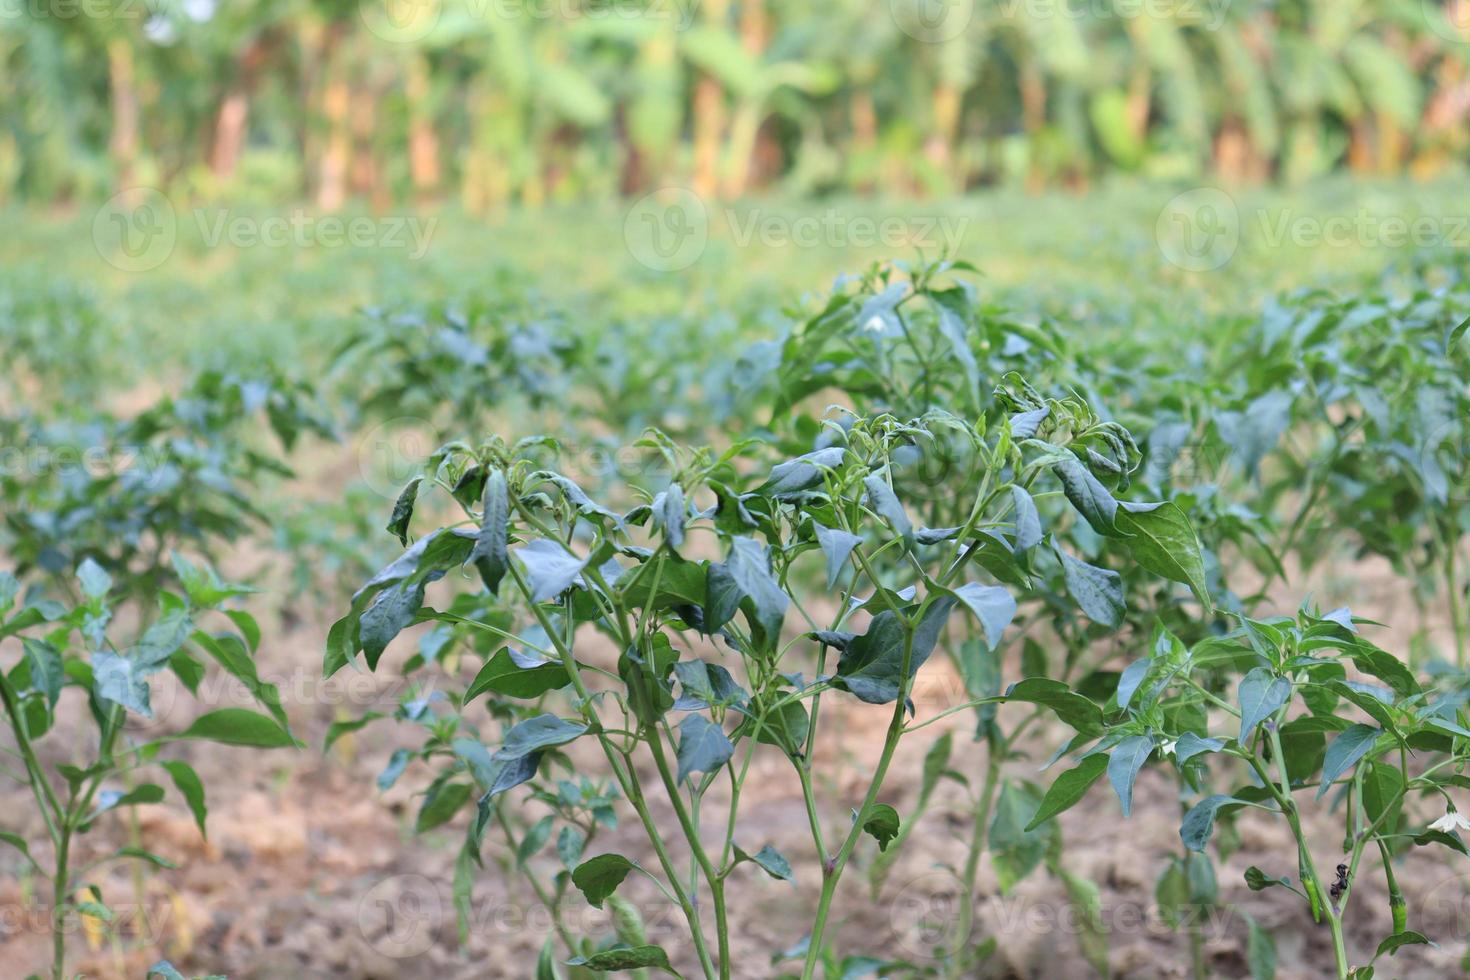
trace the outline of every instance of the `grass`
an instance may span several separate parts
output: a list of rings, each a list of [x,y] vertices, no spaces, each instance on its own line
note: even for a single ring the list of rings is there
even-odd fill
[[[1376,273],[1406,254],[1373,229],[1372,221],[1456,214],[1464,200],[1457,185],[1330,181],[1299,190],[1267,189],[1233,192],[1240,243],[1227,263],[1206,272],[1185,271],[1167,261],[1156,236],[1161,210],[1186,188],[1118,182],[1086,196],[985,192],[953,201],[750,201],[731,208],[706,206],[708,241],[695,261],[677,272],[653,270],[638,261],[640,227],[625,205],[563,207],[475,218],[451,209],[421,214],[359,215],[386,241],[395,226],[414,220],[427,237],[422,257],[413,258],[413,242],[328,245],[309,217],[301,246],[252,245],[211,237],[221,220],[249,229],[290,219],[293,213],[204,206],[175,209],[177,245],[157,268],[132,273],[108,265],[92,242],[93,212],[9,211],[0,255],[0,302],[32,309],[32,332],[76,331],[75,307],[96,323],[78,339],[103,352],[104,370],[137,379],[203,366],[243,366],[272,358],[303,366],[318,366],[344,335],[344,323],[361,307],[507,291],[523,293],[542,306],[565,311],[581,329],[594,330],[608,318],[711,317],[729,310],[766,334],[780,325],[779,309],[874,261],[914,256],[916,241],[933,255],[947,238],[960,243],[953,254],[982,269],[982,292],[1025,313],[1047,313],[1098,331],[1149,329],[1166,338],[1189,335],[1217,316],[1254,314],[1269,295],[1303,285],[1333,285]],[[1445,252],[1470,245],[1470,233],[1440,217],[1435,243]],[[1343,234],[1326,243],[1311,237],[1334,219]],[[5,329],[26,329],[11,315]]]

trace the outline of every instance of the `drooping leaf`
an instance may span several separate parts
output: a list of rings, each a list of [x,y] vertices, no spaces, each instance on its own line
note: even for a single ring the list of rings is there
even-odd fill
[[[914,630],[909,655],[908,678],[902,672],[905,648],[905,632],[902,624],[890,609],[873,616],[867,632],[853,639],[839,661],[835,683],[867,703],[886,704],[896,699],[909,678],[913,677],[932,653],[940,633],[956,600],[946,595],[933,601]]]
[[[509,567],[508,544],[509,510],[509,493],[504,472],[497,468],[488,471],[482,495],[482,518],[480,527],[468,559],[476,567],[486,588],[493,594],[498,594],[498,588]]]
[[[868,503],[875,513],[888,522],[895,532],[912,545],[914,534],[912,524],[903,506],[881,473],[873,473],[864,479],[864,486],[867,492]]]
[[[774,879],[794,882],[794,877],[790,864],[780,852],[770,845],[765,845],[753,856],[735,844],[734,853],[735,861],[750,861],[758,866]]]
[[[545,539],[538,539],[523,546],[516,551],[516,556],[525,567],[531,594],[531,602],[540,603],[554,599],[578,582],[588,560],[579,558],[568,550],[560,543]]]
[[[1227,795],[1215,794],[1201,800],[1187,812],[1180,826],[1180,835],[1185,847],[1192,851],[1202,852],[1211,836],[1218,812],[1222,809],[1242,805],[1246,802]]]
[[[519,759],[540,751],[569,743],[586,732],[588,726],[567,721],[547,712],[516,724],[507,732],[502,746],[493,756],[499,760],[510,760]]]
[[[169,760],[161,763],[170,776],[175,786],[183,796],[193,815],[202,837],[207,838],[206,820],[207,812],[204,788],[201,780],[193,768],[185,762],[174,760]]]
[[[988,646],[993,650],[999,646],[1004,630],[1010,625],[1018,606],[1010,592],[1001,586],[987,586],[977,583],[969,583],[953,589],[953,594],[980,620]]]
[[[1125,537],[1127,532],[1120,530],[1117,523],[1118,502],[1084,464],[1074,456],[1067,454],[1052,467],[1062,485],[1064,492],[1071,503],[1097,533],[1112,537]]]
[[[1184,512],[1174,502],[1152,503],[1124,503],[1116,515],[1118,527],[1132,536],[1125,541],[1135,560],[1146,569],[1171,580],[1187,584],[1207,610],[1211,608],[1201,548],[1193,528]]]
[[[815,534],[826,559],[827,577],[827,585],[829,589],[834,588],[843,566],[848,559],[854,547],[862,542],[860,536],[841,530],[829,529],[818,523],[814,523]]]
[[[1131,816],[1131,809],[1133,788],[1137,775],[1153,750],[1155,742],[1152,735],[1135,735],[1125,739],[1115,746],[1109,759],[1108,770],[1109,779],[1120,801],[1124,818]]]
[[[1342,732],[1328,745],[1324,758],[1321,779],[1317,794],[1318,799],[1324,796],[1333,783],[1372,749],[1382,730],[1375,727],[1361,724],[1355,724]]]
[[[1240,707],[1240,730],[1236,741],[1243,746],[1256,727],[1285,705],[1292,692],[1292,685],[1289,680],[1275,675],[1267,667],[1256,667],[1249,671],[1238,684],[1237,701]]]
[[[1065,583],[1069,593],[1089,619],[1115,630],[1121,626],[1126,609],[1121,576],[1116,572],[1091,565],[1075,558],[1058,548],[1056,552],[1062,564]]]
[[[725,764],[733,756],[734,746],[721,728],[701,714],[690,714],[684,718],[679,727],[680,735],[677,751],[678,770],[676,778],[681,784],[691,772],[712,772]]]
[[[620,854],[606,853],[586,860],[573,871],[571,877],[573,883],[594,907],[601,908],[605,899],[611,895],[635,867],[634,863]]]
[[[423,476],[416,476],[405,485],[395,502],[386,530],[396,536],[405,548],[408,543],[408,529],[414,511],[419,488],[423,481]]]
[[[654,945],[615,947],[594,953],[588,956],[578,956],[567,961],[568,965],[580,966],[595,972],[611,972],[649,968],[660,969],[675,976],[680,976],[670,966],[667,954],[662,948]]]
[[[880,852],[886,850],[888,846],[899,834],[901,821],[897,812],[890,804],[874,803],[869,809],[867,817],[863,824],[863,831],[877,840]]]
[[[1102,775],[1108,767],[1109,761],[1107,754],[1097,753],[1086,757],[1075,767],[1060,774],[1047,790],[1035,815],[1025,829],[1029,831],[1080,802],[1088,790]]]

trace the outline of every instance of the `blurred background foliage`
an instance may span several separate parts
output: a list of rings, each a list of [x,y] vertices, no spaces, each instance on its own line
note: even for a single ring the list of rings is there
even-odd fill
[[[0,10],[0,201],[90,201],[139,184],[160,188],[175,200],[308,201],[323,209],[450,201],[470,212],[614,198],[676,182],[706,197],[736,199],[750,193],[948,195],[987,185],[1082,189],[1115,172],[1165,179],[1294,184],[1327,173],[1429,176],[1454,167],[1470,141],[1470,0],[482,0],[9,0]]]

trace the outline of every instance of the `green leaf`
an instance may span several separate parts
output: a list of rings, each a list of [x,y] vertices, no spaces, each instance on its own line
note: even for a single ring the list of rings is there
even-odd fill
[[[754,492],[769,496],[780,496],[809,490],[822,484],[825,471],[834,469],[841,465],[847,450],[839,445],[824,448],[773,466],[767,481]]]
[[[1109,765],[1107,754],[1099,753],[1086,757],[1074,768],[1060,774],[1047,790],[1035,815],[1024,830],[1029,831],[1080,802],[1088,790],[1102,775]]]
[[[1413,838],[1414,843],[1418,846],[1425,846],[1432,843],[1438,843],[1457,851],[1463,855],[1470,856],[1470,851],[1459,837],[1439,830],[1426,830]]]
[[[554,820],[553,815],[546,815],[529,829],[517,847],[516,856],[517,867],[524,868],[528,860],[541,850],[549,840]]]
[[[143,861],[161,869],[172,869],[179,868],[178,864],[168,859],[139,847],[126,846],[120,848],[111,855],[109,860],[130,858]]]
[[[688,509],[682,489],[676,481],[654,499],[652,509],[656,524],[663,529],[669,549],[677,549],[683,544],[685,537],[685,527],[688,516]]]
[[[1134,559],[1146,569],[1171,580],[1188,584],[1207,611],[1212,607],[1206,584],[1202,550],[1194,530],[1183,510],[1173,502],[1153,503],[1124,503],[1117,515],[1117,527],[1132,535],[1126,542]]]
[[[586,732],[587,726],[567,721],[548,713],[518,723],[507,732],[502,746],[493,757],[498,760],[510,760],[522,758],[545,749],[569,743]]]
[[[227,744],[264,748],[297,747],[298,743],[288,732],[267,716],[243,708],[224,708],[201,716],[176,738],[209,740]]]
[[[733,851],[736,862],[747,861],[754,863],[775,879],[794,882],[794,876],[789,862],[771,845],[764,846],[754,855],[749,854],[735,844]]]
[[[868,503],[875,513],[888,522],[894,531],[912,546],[914,535],[912,524],[905,510],[892,489],[881,473],[873,473],[864,479],[864,486],[867,491]]]
[[[102,814],[117,807],[160,803],[165,798],[164,790],[158,785],[149,783],[140,785],[125,793],[113,790],[105,790],[98,793],[96,807],[86,819],[87,824]]]
[[[679,725],[680,736],[677,751],[678,771],[676,781],[681,783],[693,772],[711,772],[717,770],[733,757],[734,747],[722,729],[701,714],[689,714]]]
[[[1221,738],[1201,738],[1193,732],[1186,731],[1179,738],[1175,746],[1175,756],[1177,761],[1181,766],[1190,759],[1199,754],[1218,751],[1224,747],[1227,742]]]
[[[1372,726],[1354,724],[1336,737],[1328,746],[1324,758],[1321,780],[1316,797],[1321,799],[1335,781],[1372,749],[1382,730]]]
[[[1073,557],[1057,547],[1056,552],[1062,564],[1064,579],[1068,592],[1089,619],[1115,630],[1121,626],[1126,608],[1121,576],[1116,572],[1094,566]]]
[[[1216,794],[1204,798],[1187,812],[1180,826],[1180,836],[1187,849],[1202,853],[1212,833],[1217,814],[1221,809],[1244,805],[1246,801],[1225,795]]]
[[[1112,537],[1126,537],[1127,533],[1119,528],[1116,521],[1118,508],[1118,502],[1079,459],[1070,454],[1066,454],[1052,467],[1062,484],[1065,495],[1096,533]]]
[[[531,667],[523,667],[516,663],[508,648],[502,647],[484,664],[471,683],[462,702],[466,705],[481,695],[490,692],[504,696],[530,700],[536,699],[550,691],[570,685],[570,678],[564,664],[552,661]]]
[[[602,908],[604,900],[614,892],[636,865],[621,854],[607,853],[589,859],[578,866],[571,874],[572,882],[594,907]]]
[[[1017,608],[1016,600],[1003,586],[987,586],[976,583],[969,583],[953,590],[953,594],[980,620],[987,644],[993,650],[998,648],[1004,631],[1011,623]]]
[[[834,588],[843,566],[847,561],[852,551],[862,540],[860,536],[841,530],[829,529],[818,523],[814,523],[815,534],[826,559],[827,579],[827,586],[829,590]]]
[[[1370,822],[1377,823],[1390,809],[1393,813],[1385,819],[1379,833],[1392,834],[1398,829],[1398,813],[1402,810],[1402,794],[1405,787],[1403,772],[1396,766],[1377,762],[1370,762],[1363,775],[1361,800],[1366,814]]]
[[[24,838],[17,834],[9,831],[0,831],[0,843],[8,844],[19,851],[34,869],[41,871],[40,867],[31,854]]]
[[[1131,816],[1131,810],[1133,787],[1138,773],[1154,749],[1155,741],[1151,735],[1135,735],[1124,739],[1112,751],[1107,768],[1109,779],[1120,801],[1124,818]]]
[[[988,831],[988,841],[998,886],[1003,895],[1009,894],[1014,887],[1039,866],[1049,846],[1058,837],[1055,825],[1045,824],[1031,831],[1025,829],[1037,813],[1042,797],[1041,792],[1029,784],[1005,780],[995,801],[994,812]]]
[[[1016,555],[1029,550],[1041,542],[1043,535],[1039,514],[1033,499],[1028,491],[1016,484],[1010,488],[1015,514],[1015,531],[1014,550]]]
[[[470,784],[461,782],[444,782],[436,781],[426,793],[415,822],[415,833],[421,834],[440,826],[452,819],[468,799],[472,788]]]
[[[898,813],[890,804],[874,803],[869,809],[867,818],[863,824],[863,831],[877,840],[880,852],[886,850],[888,846],[899,834],[901,821]]]
[[[567,961],[568,965],[582,966],[595,972],[609,972],[653,968],[660,969],[675,976],[680,975],[671,968],[666,951],[652,944],[633,947],[616,947],[586,956],[579,956]]]
[[[575,867],[579,862],[587,841],[582,831],[572,826],[564,826],[558,834],[556,845],[556,851],[563,864],[570,868]]]
[[[416,476],[407,483],[396,500],[386,530],[397,537],[405,548],[408,543],[408,529],[415,507],[417,495],[423,480],[423,476]]]
[[[330,725],[324,738],[323,753],[327,752],[335,742],[344,735],[358,731],[374,721],[384,717],[383,713],[368,711],[360,718],[334,722]]]
[[[161,763],[176,787],[184,797],[186,802],[194,816],[202,837],[207,838],[206,821],[207,811],[203,783],[193,768],[183,761],[168,760]]]
[[[508,489],[504,472],[498,469],[491,469],[487,475],[482,498],[482,523],[468,560],[475,565],[484,583],[492,594],[498,594],[498,588],[509,567],[508,547],[509,506]]]
[[[1236,740],[1243,746],[1256,727],[1286,704],[1292,692],[1292,685],[1289,680],[1274,675],[1272,671],[1264,667],[1256,667],[1249,671],[1238,684],[1237,700],[1241,710],[1240,731]]]
[[[771,571],[768,549],[749,537],[735,537],[731,539],[731,550],[724,567],[740,595],[750,599],[755,609],[756,623],[764,632],[770,645],[779,637],[782,622],[790,600]],[[713,568],[710,576],[713,583]]]
[[[1271,877],[1256,866],[1249,866],[1244,873],[1244,879],[1248,887],[1253,891],[1260,891],[1273,886],[1290,887],[1290,880],[1283,877]]]
[[[886,704],[895,700],[908,680],[902,674],[905,645],[905,629],[892,610],[885,610],[872,618],[867,632],[854,638],[840,658],[834,683],[867,703]],[[923,618],[914,629],[909,655],[909,678],[913,677],[931,654],[955,601],[953,597],[945,596],[931,602]]]
[[[1018,682],[1005,691],[1005,701],[1018,701],[1042,705],[1053,711],[1059,719],[1084,735],[1096,735],[1101,733],[1103,728],[1103,713],[1097,705],[1086,697],[1073,691],[1064,682],[1042,677],[1031,677]]]
[[[1413,931],[1404,931],[1385,938],[1379,945],[1374,955],[1374,961],[1386,954],[1392,956],[1396,954],[1397,950],[1407,945],[1435,945],[1423,934]]]
[[[537,539],[517,549],[516,556],[526,568],[532,603],[541,603],[556,598],[577,583],[587,563],[587,559],[579,559],[558,542],[545,539]]]
[[[1247,940],[1246,957],[1252,980],[1274,980],[1276,975],[1277,953],[1274,941],[1270,933],[1258,924],[1255,919],[1247,916],[1248,935]]]
[[[89,556],[81,564],[77,570],[77,577],[83,594],[87,599],[95,601],[105,598],[112,586],[112,579],[102,567]]]

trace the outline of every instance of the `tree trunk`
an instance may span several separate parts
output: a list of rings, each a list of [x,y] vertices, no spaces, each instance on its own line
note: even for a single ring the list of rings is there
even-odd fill
[[[416,194],[422,199],[429,199],[437,190],[441,179],[440,156],[440,144],[434,128],[431,104],[430,70],[426,57],[417,52],[410,60],[407,71],[406,86],[410,110],[409,156],[410,178]]]
[[[139,109],[133,50],[128,40],[122,37],[112,37],[107,44],[113,127],[108,148],[113,162],[115,189],[121,193],[132,194],[138,141]]]
[[[258,85],[262,68],[268,59],[275,40],[269,33],[263,33],[251,40],[239,57],[235,66],[234,77],[217,110],[209,159],[210,170],[218,178],[228,178],[233,174],[246,143],[251,100]]]

